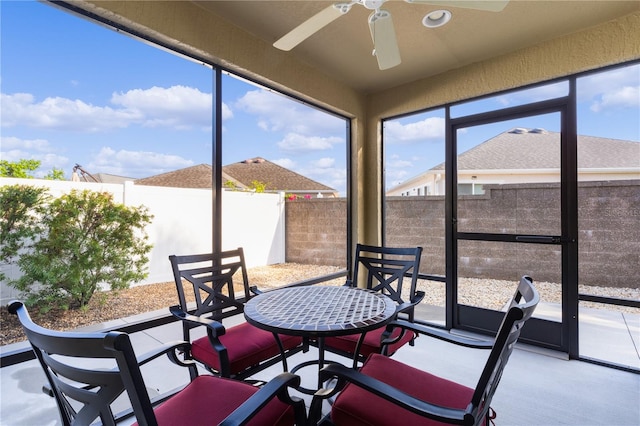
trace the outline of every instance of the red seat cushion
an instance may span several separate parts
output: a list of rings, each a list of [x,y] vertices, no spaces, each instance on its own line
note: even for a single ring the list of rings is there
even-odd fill
[[[377,379],[421,400],[450,408],[465,409],[471,400],[474,390],[423,371],[378,354],[373,354],[367,360],[361,369],[364,374]],[[332,407],[331,418],[336,425],[347,425],[351,426],[368,425],[407,425],[418,426],[443,424],[427,418],[421,417],[352,384],[348,384],[338,396]]]
[[[220,341],[227,349],[231,373],[235,374],[272,357],[280,354],[277,343],[272,333],[253,326],[248,323],[244,322],[238,325],[227,328],[225,334],[220,337]],[[193,358],[219,371],[221,366],[218,354],[213,349],[207,336],[205,336],[192,342],[192,352]],[[284,350],[294,348],[303,342],[301,337],[280,335]]]
[[[240,381],[211,376],[199,376],[180,392],[172,397],[154,410],[159,425],[171,426],[186,425],[193,426],[218,424],[259,389]],[[294,424],[294,417],[293,408],[274,397],[247,425],[276,425],[281,426]]]
[[[355,350],[360,334],[353,334],[335,337],[329,337],[325,339],[325,345],[329,348],[334,348],[347,353],[353,354]],[[366,357],[373,353],[381,353],[381,344],[380,346],[381,337],[386,328],[385,326],[366,333],[365,338],[360,351],[360,354]],[[415,334],[411,332],[406,332],[398,342],[389,346],[389,350],[388,355],[391,355],[401,347],[406,344],[414,338]],[[401,329],[395,328],[391,336],[396,337],[401,333]]]

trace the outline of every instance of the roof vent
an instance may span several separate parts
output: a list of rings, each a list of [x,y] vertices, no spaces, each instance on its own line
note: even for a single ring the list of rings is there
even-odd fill
[[[510,131],[509,132],[509,133],[516,134],[522,134],[527,133],[527,129],[523,128],[515,128]]]
[[[541,128],[535,128],[530,130],[530,133],[539,134],[546,134],[548,133],[545,129]]]
[[[242,161],[242,163],[248,164],[259,163],[264,163],[265,161],[264,159],[260,157],[255,157],[257,158],[247,159]]]

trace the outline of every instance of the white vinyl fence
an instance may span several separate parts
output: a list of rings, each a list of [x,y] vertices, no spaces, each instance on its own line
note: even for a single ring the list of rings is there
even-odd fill
[[[146,230],[153,248],[149,255],[148,278],[136,285],[170,281],[173,279],[168,258],[171,254],[183,255],[212,252],[212,191],[208,189],[190,189],[134,185],[132,181],[121,184],[111,184],[30,179],[0,178],[0,186],[20,184],[50,187],[50,194],[57,197],[74,189],[113,193],[115,201],[131,206],[145,205],[154,218]],[[285,262],[285,246],[284,193],[276,194],[222,191],[222,241],[223,249],[243,247],[248,268]],[[4,304],[19,296],[16,290],[8,286],[4,282],[0,284],[0,303]],[[0,265],[1,270],[11,277],[17,277],[20,272],[15,265]]]

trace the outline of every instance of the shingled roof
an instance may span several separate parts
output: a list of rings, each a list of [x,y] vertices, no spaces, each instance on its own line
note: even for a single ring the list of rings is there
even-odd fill
[[[201,164],[145,178],[139,179],[135,181],[135,185],[162,186],[169,187],[192,188],[212,188],[212,166],[205,164]]]
[[[238,188],[248,188],[253,186],[252,181],[258,181],[266,184],[266,192],[273,192],[283,191],[293,193],[309,193],[313,194],[320,193],[333,196],[338,192],[336,190],[262,158],[259,157],[224,166],[222,170],[223,181],[232,181]],[[175,187],[188,188],[211,188],[212,180],[212,167],[206,163],[137,180],[134,184],[141,185]]]
[[[516,128],[500,134],[459,155],[457,164],[458,170],[498,170],[506,169],[510,170],[527,169],[560,169],[560,133],[537,129]],[[640,168],[640,143],[631,141],[578,135],[578,168],[583,169]],[[444,170],[444,163],[441,163],[430,170]]]
[[[310,192],[316,193],[318,192],[332,195],[337,192],[336,190],[271,162],[260,157],[253,158],[224,166],[222,170],[232,180],[246,187],[251,187],[253,181],[257,181],[266,184],[266,190],[270,192],[277,191],[283,191],[295,193]]]
[[[561,134],[542,129],[512,128],[458,155],[457,168],[460,176],[473,179],[480,184],[517,182],[519,178],[529,181],[550,171],[560,171],[561,153]],[[578,135],[578,168],[583,178],[614,179],[637,179],[640,172],[640,143],[634,141]],[[427,191],[433,195],[441,195],[442,188],[438,183],[440,175],[445,168],[445,162],[390,188],[386,193],[390,195],[419,195]]]

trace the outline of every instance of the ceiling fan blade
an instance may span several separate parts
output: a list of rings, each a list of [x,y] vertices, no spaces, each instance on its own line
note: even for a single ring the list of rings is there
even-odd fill
[[[448,0],[450,1],[442,0],[404,0],[409,3],[415,3],[428,4],[436,6],[446,6],[472,9],[495,12],[501,12],[509,2],[509,0]]]
[[[327,25],[348,12],[353,3],[336,3],[324,9],[299,25],[274,43],[273,46],[281,50],[288,51],[292,49],[300,43]]]
[[[400,64],[401,60],[395,31],[391,15],[388,11],[380,9],[376,11],[369,16],[369,25],[374,47],[374,53],[377,59],[380,70],[388,69],[396,66]]]

